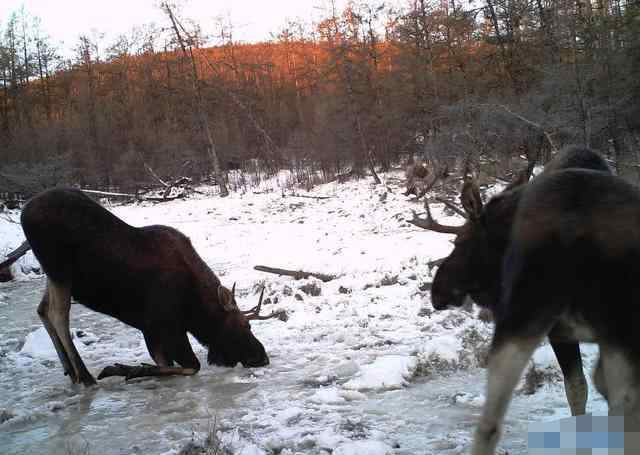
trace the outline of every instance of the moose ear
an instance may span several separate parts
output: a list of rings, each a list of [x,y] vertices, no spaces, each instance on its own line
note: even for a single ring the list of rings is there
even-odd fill
[[[461,195],[461,202],[470,219],[475,219],[479,217],[482,211],[483,205],[478,186],[474,179],[465,179]]]
[[[219,301],[225,311],[232,311],[237,308],[235,306],[233,297],[230,291],[220,284],[217,289]]]

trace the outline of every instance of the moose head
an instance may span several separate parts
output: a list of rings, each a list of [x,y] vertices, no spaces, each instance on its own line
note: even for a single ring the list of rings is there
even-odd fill
[[[235,299],[235,282],[231,291],[222,285],[218,287],[218,299],[223,308],[224,314],[218,335],[214,342],[209,345],[208,363],[220,366],[233,367],[239,362],[246,368],[266,366],[270,363],[264,347],[251,331],[250,320],[263,320],[278,317],[281,312],[274,312],[268,315],[259,315],[264,295],[264,286],[261,293],[258,304],[248,311],[240,311]]]
[[[435,232],[455,234],[454,248],[450,255],[441,263],[435,276],[431,292],[433,306],[436,310],[461,306],[468,295],[481,306],[490,308],[498,302],[501,266],[507,238],[520,194],[522,185],[527,182],[532,169],[528,168],[519,173],[503,192],[493,198],[485,205],[482,201],[476,179],[466,173],[460,198],[463,211],[454,205],[444,201],[450,207],[466,219],[465,225],[457,226],[442,225],[432,217],[427,200],[425,199],[426,219],[419,218],[415,212],[412,224]]]

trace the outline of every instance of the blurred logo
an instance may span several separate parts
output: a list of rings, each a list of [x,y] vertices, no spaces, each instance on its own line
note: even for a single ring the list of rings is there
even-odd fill
[[[609,455],[640,454],[640,433],[635,432],[625,432],[624,416],[604,416],[584,415],[575,417],[565,418],[550,422],[538,422],[530,424],[528,435],[528,455],[601,455]]]

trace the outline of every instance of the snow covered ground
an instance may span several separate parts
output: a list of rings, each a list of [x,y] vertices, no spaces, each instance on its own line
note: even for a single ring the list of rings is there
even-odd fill
[[[273,192],[236,194],[224,199],[204,195],[184,201],[108,207],[131,225],[162,224],[173,226],[188,235],[198,252],[227,286],[237,282],[238,304],[247,309],[256,304],[260,285],[266,284],[264,312],[284,308],[289,321],[271,320],[253,323],[253,331],[266,347],[272,364],[258,369],[204,367],[196,377],[143,379],[126,383],[120,378],[109,378],[90,390],[69,384],[35,312],[45,281],[30,271],[38,266],[31,253],[14,266],[18,280],[0,286],[0,452],[4,454],[34,453],[175,454],[189,442],[203,444],[209,433],[215,433],[234,454],[450,454],[467,453],[475,421],[483,403],[485,372],[482,366],[492,327],[465,311],[433,312],[429,299],[429,285],[434,275],[426,263],[449,253],[451,236],[423,231],[402,220],[422,207],[401,194],[403,189],[391,184],[392,194],[363,180],[344,184],[326,184],[305,195],[332,196],[328,200],[285,196],[272,180]],[[78,349],[94,375],[106,364],[150,362],[141,333],[108,317],[74,305],[71,320]],[[501,447],[512,454],[525,453],[528,422],[569,416],[561,379],[551,349],[545,345],[537,351],[534,363],[548,380],[531,395],[523,384],[510,409]],[[327,283],[312,279],[298,281],[252,270],[255,264],[335,274],[339,277]],[[20,226],[0,218],[0,253],[7,253],[22,242]],[[602,414],[607,406],[591,386],[589,411]],[[461,223],[434,204],[434,216],[446,223]],[[590,371],[596,348],[585,346],[585,361]],[[206,366],[206,351],[192,340],[202,363]]]

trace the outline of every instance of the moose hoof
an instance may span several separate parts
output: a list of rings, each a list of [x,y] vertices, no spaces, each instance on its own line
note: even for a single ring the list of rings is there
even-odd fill
[[[82,382],[83,385],[87,387],[92,386],[97,384],[97,382],[94,377],[90,374],[86,374],[88,375],[82,375],[79,382]]]
[[[495,451],[501,432],[499,426],[486,426],[481,423],[476,430],[472,450],[472,455],[493,455]]]

